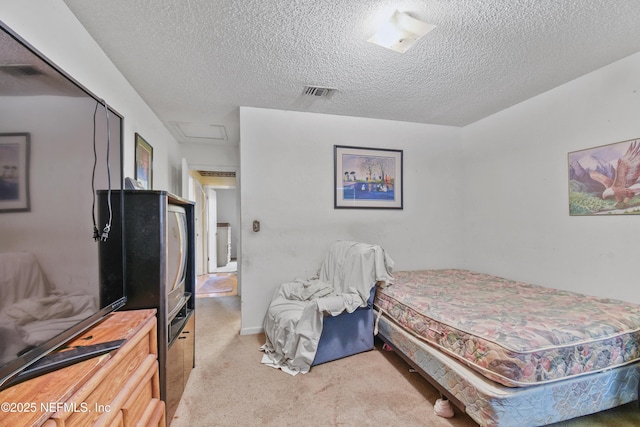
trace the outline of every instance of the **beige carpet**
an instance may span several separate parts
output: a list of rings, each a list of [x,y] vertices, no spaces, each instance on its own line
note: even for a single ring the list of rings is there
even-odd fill
[[[433,404],[439,396],[436,390],[417,374],[409,372],[409,368],[396,354],[378,349],[314,367],[308,374],[292,377],[280,371],[260,364],[261,353],[258,349],[264,340],[263,334],[240,336],[240,297],[196,299],[196,367],[192,372],[185,392],[170,427],[220,426],[477,426],[470,418],[456,409],[456,416],[450,420],[433,415]],[[640,426],[640,413],[636,401],[623,407],[592,416],[553,425],[557,427],[581,427]]]

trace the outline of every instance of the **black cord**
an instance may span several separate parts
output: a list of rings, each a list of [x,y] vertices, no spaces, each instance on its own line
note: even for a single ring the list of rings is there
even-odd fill
[[[109,217],[108,222],[105,226],[102,233],[101,238],[102,241],[106,241],[108,238],[112,223],[113,216],[111,200],[111,184],[110,161],[110,133],[109,112],[107,103],[103,99],[106,118],[107,132],[107,141],[106,160],[108,183],[108,203]]]
[[[94,127],[93,142],[94,160],[92,176],[92,194],[93,198],[92,205],[93,233],[93,239],[96,241],[100,240],[103,241],[107,241],[111,228],[113,215],[111,201],[111,184],[110,161],[110,129],[108,105],[103,99],[102,101],[105,110],[107,130],[107,141],[106,160],[108,184],[107,200],[109,215],[108,221],[101,233],[98,228],[95,214],[96,196],[95,185],[96,169],[98,161],[97,154],[97,140],[96,142],[97,126],[96,121],[99,102],[97,102],[94,112]]]
[[[98,107],[98,103],[97,101],[94,112],[93,123],[93,147],[94,159],[91,184],[92,188],[92,197],[93,195],[92,204],[93,233],[93,240],[97,242],[100,238],[100,234],[97,225],[95,210],[96,201],[95,180],[96,171],[97,163],[96,138],[96,115]]]

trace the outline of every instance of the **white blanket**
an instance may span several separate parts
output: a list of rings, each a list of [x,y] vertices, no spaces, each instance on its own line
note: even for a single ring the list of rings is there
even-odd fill
[[[265,353],[262,359],[262,363],[282,370],[290,374],[307,373],[315,357],[319,340],[322,333],[322,319],[325,312],[334,316],[346,312],[353,312],[359,307],[366,306],[372,287],[379,281],[390,282],[393,262],[380,246],[354,242],[339,241],[332,245],[319,270],[318,276],[307,280],[299,280],[282,284],[274,294],[264,321],[266,342],[260,349]]]
[[[38,297],[47,297],[51,288],[38,263],[34,255],[26,252],[17,252],[15,253],[0,253],[0,311],[5,308],[23,300]]]
[[[96,297],[80,293],[66,294],[57,290],[53,290],[33,255],[28,253],[0,253],[0,365],[4,364],[16,357],[17,353],[30,346],[37,346],[93,314],[97,311]]]

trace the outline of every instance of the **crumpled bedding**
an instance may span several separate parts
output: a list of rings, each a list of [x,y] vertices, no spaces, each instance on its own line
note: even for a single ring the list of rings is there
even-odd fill
[[[54,336],[93,314],[97,311],[96,297],[80,293],[68,294],[52,289],[33,254],[27,253],[0,253],[0,365],[12,360],[17,353],[30,346],[37,346]]]
[[[345,312],[351,313],[359,307],[366,306],[372,287],[378,282],[390,282],[392,278],[393,261],[380,246],[348,241],[338,241],[331,246],[316,276],[306,280],[297,280],[280,285],[272,299],[264,321],[264,327],[266,342],[260,349],[264,352],[262,363],[293,375],[308,372],[315,357],[319,340],[322,333],[323,318],[324,314],[335,316]]]
[[[33,299],[24,299],[6,309],[2,313],[13,320],[16,325],[22,326],[35,321],[70,316],[73,312],[73,306],[70,301],[63,299],[61,292],[44,297]]]
[[[38,299],[19,303],[1,313],[0,316],[13,322],[24,343],[30,345],[39,345],[82,320],[97,312],[95,297],[84,294],[66,294],[55,290],[51,295]]]
[[[26,252],[10,252],[8,253],[0,253],[0,311],[22,300],[38,297],[45,297],[49,294],[51,287],[43,273],[34,255]]]

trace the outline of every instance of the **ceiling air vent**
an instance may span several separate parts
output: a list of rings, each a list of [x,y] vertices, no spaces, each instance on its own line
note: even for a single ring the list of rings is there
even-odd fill
[[[326,98],[330,98],[336,90],[336,89],[314,86],[305,86],[303,93],[304,96],[310,96]]]
[[[201,176],[206,177],[218,177],[229,178],[233,178],[236,176],[236,172],[230,171],[232,172],[218,171],[208,171],[198,170],[198,172]]]

